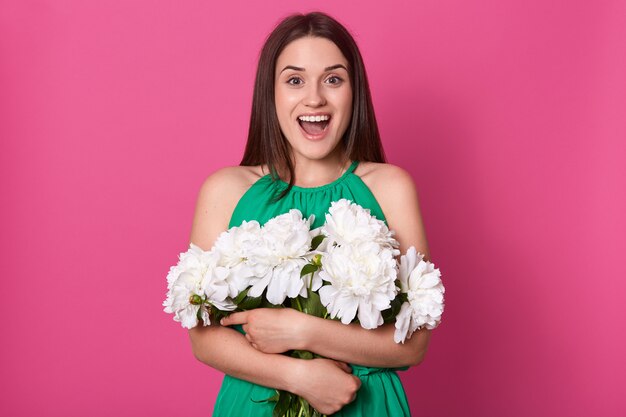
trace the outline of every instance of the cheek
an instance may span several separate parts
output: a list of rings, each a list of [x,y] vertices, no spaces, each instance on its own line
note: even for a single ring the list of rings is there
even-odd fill
[[[275,107],[277,116],[280,124],[282,125],[287,121],[289,113],[288,108],[284,100],[285,99],[278,94],[276,95],[275,96]]]
[[[287,140],[287,142],[291,144],[291,140],[290,139],[293,135],[294,126],[291,122],[292,116],[292,109],[293,107],[290,103],[289,97],[284,95],[277,88],[275,91],[275,106],[278,122],[280,129],[284,136]]]
[[[352,110],[352,94],[350,90],[346,90],[338,91],[334,94],[333,100],[337,108],[345,115],[350,115]]]
[[[297,102],[297,98],[292,94],[286,94],[279,89],[275,90],[275,102],[277,114],[281,115],[288,118],[290,117],[294,107]]]
[[[352,110],[352,106],[353,96],[351,91],[348,91],[345,95],[345,100],[347,112],[351,114]]]
[[[343,120],[343,124],[348,124],[351,118],[352,114],[352,95],[349,93],[343,95],[340,99],[340,106]]]

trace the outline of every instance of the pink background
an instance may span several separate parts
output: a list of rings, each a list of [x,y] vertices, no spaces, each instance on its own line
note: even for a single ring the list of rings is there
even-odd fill
[[[209,416],[222,375],[194,360],[185,331],[162,311],[166,272],[187,245],[197,191],[205,176],[225,165],[238,165],[245,143],[256,59],[265,36],[288,12],[322,10],[338,18],[352,31],[364,55],[388,160],[411,171],[420,194],[433,260],[441,266],[447,290],[447,307],[441,327],[435,331],[425,363],[402,374],[414,416],[626,416],[625,266],[621,256],[626,249],[626,5],[617,1],[506,1],[276,2],[142,1],[5,1],[0,2],[0,103],[1,269],[0,416]]]

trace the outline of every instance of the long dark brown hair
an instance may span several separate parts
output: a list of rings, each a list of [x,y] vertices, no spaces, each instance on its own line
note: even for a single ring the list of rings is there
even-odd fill
[[[274,92],[275,84],[275,68],[278,57],[287,45],[293,41],[308,36],[326,38],[337,46],[348,62],[348,71],[353,95],[351,121],[343,136],[342,141],[347,157],[353,160],[377,162],[386,162],[372,103],[366,72],[360,52],[353,38],[345,27],[331,17],[321,12],[314,12],[306,14],[293,14],[281,21],[269,35],[260,53],[253,95],[252,110],[246,148],[240,165],[267,165],[273,178],[277,179],[277,170],[289,172],[289,185],[278,198],[284,196],[294,184],[294,167],[290,157],[289,145],[282,133],[276,113]]]

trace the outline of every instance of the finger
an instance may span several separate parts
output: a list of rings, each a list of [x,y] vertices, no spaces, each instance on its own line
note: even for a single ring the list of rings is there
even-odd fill
[[[248,341],[248,342],[252,343],[253,341],[252,337],[247,333],[246,332],[245,337]]]
[[[338,361],[334,361],[337,366],[341,369],[347,373],[352,373],[352,371],[350,367],[344,362]]]
[[[350,400],[350,402],[352,402],[356,399],[357,395],[357,392],[355,392],[352,396]]]
[[[247,322],[248,311],[243,311],[245,312],[241,312],[233,313],[226,317],[222,319],[221,318],[220,324],[224,326],[228,326],[238,324],[243,324]]]

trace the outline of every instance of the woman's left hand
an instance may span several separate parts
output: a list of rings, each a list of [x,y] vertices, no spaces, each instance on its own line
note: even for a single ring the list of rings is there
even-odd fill
[[[256,349],[265,353],[282,353],[289,350],[303,349],[303,331],[307,328],[306,323],[306,319],[313,317],[290,308],[259,308],[247,311],[234,313],[223,319],[219,322],[224,326],[229,326],[238,324],[242,325],[243,329],[246,333],[245,337],[251,344]]]

